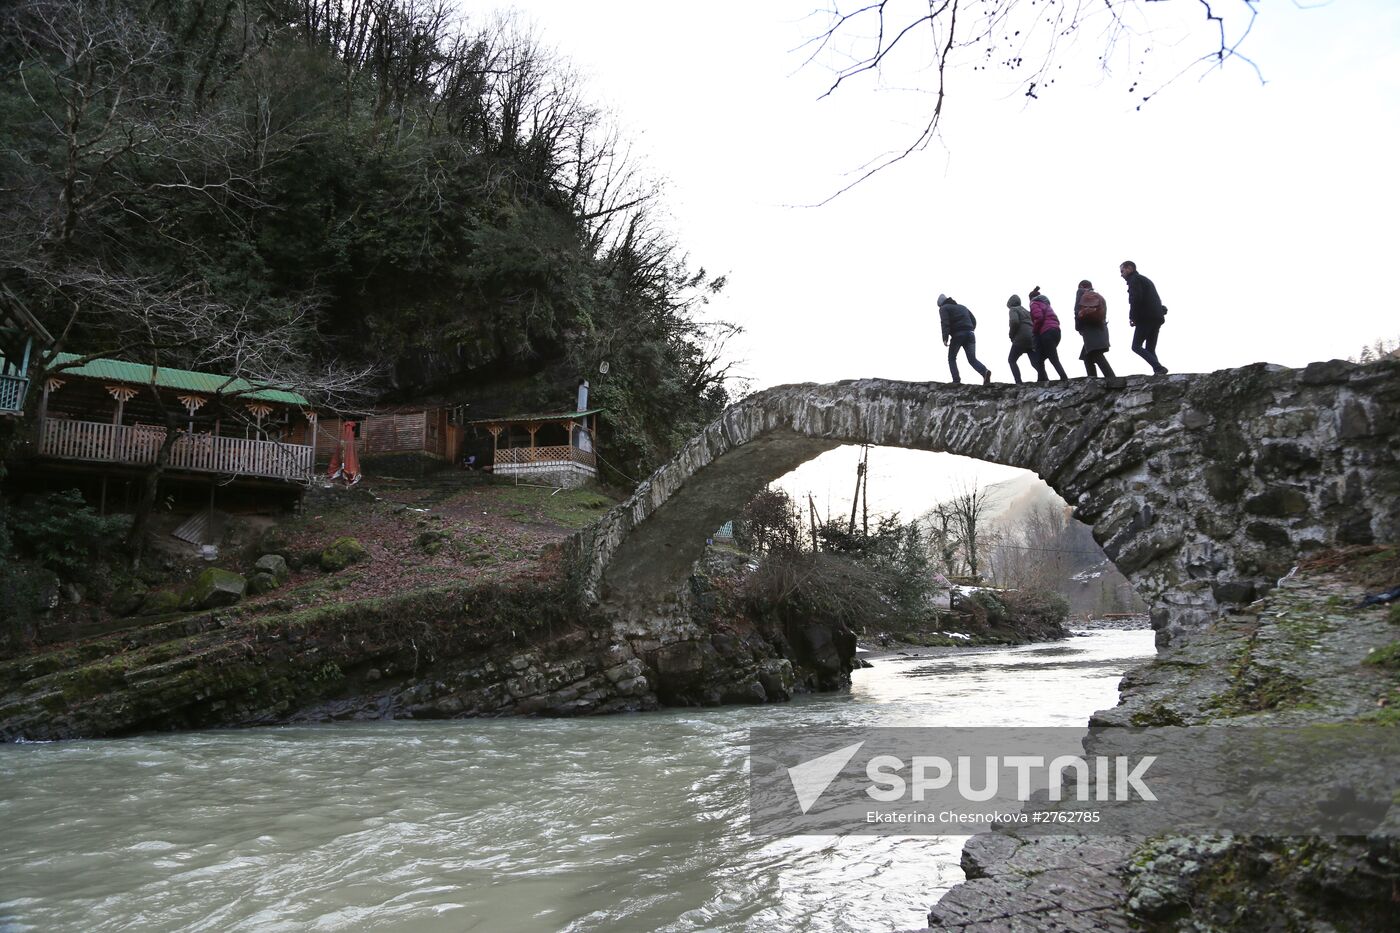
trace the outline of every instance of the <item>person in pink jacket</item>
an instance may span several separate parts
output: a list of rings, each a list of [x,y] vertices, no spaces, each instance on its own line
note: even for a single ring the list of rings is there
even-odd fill
[[[1069,379],[1059,360],[1057,350],[1061,337],[1060,324],[1048,298],[1042,294],[1038,286],[1030,292],[1030,309],[1035,345],[1035,356],[1038,382],[1050,381],[1045,366],[1047,362],[1052,363],[1061,381]]]

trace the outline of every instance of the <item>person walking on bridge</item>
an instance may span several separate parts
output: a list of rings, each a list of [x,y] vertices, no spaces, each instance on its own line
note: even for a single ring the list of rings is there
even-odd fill
[[[1059,360],[1057,349],[1062,336],[1060,323],[1047,296],[1043,295],[1037,285],[1030,293],[1030,313],[1035,344],[1034,361],[1036,366],[1038,383],[1050,381],[1045,368],[1047,363],[1053,365],[1061,381],[1069,379]]]
[[[965,351],[969,365],[982,376],[984,385],[991,384],[990,370],[977,359],[975,353],[975,337],[976,319],[970,310],[946,295],[940,294],[938,300],[943,342],[949,348],[948,359],[952,382],[961,383],[956,360],[957,353],[961,350]]]
[[[1084,362],[1087,376],[1091,379],[1096,378],[1096,367],[1104,378],[1112,378],[1116,375],[1105,357],[1110,346],[1109,333],[1106,318],[1106,304],[1101,295],[1094,291],[1091,282],[1087,279],[1080,282],[1077,290],[1074,310],[1076,330],[1081,334],[1084,344],[1079,358]]]
[[[1009,314],[1009,338],[1012,343],[1008,361],[1015,383],[1019,384],[1023,382],[1018,363],[1019,356],[1026,355],[1038,374],[1041,370],[1042,364],[1035,350],[1035,337],[1030,310],[1022,306],[1019,295],[1011,295],[1007,303]]]
[[[1127,284],[1129,301],[1129,322],[1134,328],[1132,351],[1144,359],[1152,368],[1154,375],[1165,375],[1168,371],[1160,362],[1155,352],[1159,331],[1163,323],[1167,309],[1162,303],[1155,286],[1151,280],[1139,273],[1134,261],[1124,261],[1120,266],[1120,273]]]

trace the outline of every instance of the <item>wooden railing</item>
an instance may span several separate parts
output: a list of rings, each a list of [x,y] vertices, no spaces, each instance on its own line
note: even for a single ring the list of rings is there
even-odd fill
[[[172,469],[296,480],[307,480],[313,473],[312,447],[277,442],[200,434],[181,435],[172,446],[167,467]],[[132,426],[53,418],[45,421],[40,448],[40,454],[63,459],[142,465],[154,464],[166,430],[158,426],[138,425]]]
[[[29,379],[25,377],[12,375],[0,375],[0,413],[10,414],[22,412]]]
[[[525,464],[545,462],[572,461],[596,467],[595,454],[591,451],[584,451],[568,445],[509,448],[495,450],[494,461],[499,464]]]

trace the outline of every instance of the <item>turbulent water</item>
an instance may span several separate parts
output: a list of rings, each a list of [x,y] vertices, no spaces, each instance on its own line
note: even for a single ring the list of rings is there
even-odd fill
[[[1121,671],[1152,651],[1151,631],[1101,631],[1058,643],[885,660],[855,674],[851,692],[780,705],[571,720],[516,719],[334,725],[143,736],[119,740],[0,746],[0,931],[601,930],[891,930],[922,926],[929,905],[962,877],[957,863],[964,836],[759,839],[747,834],[746,730],[753,725],[1083,725],[1092,710],[1114,704]]]

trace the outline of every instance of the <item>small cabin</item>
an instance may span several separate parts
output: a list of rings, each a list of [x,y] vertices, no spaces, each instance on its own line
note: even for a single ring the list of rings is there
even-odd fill
[[[488,433],[491,438],[490,462],[486,464],[496,475],[570,488],[581,486],[598,476],[596,447],[597,417],[603,409],[585,409],[576,411],[548,414],[524,414],[474,420],[466,423]]]
[[[52,344],[53,339],[38,321],[15,301],[0,303],[0,416],[17,417],[23,413],[30,383],[31,364],[39,350]]]
[[[171,474],[210,474],[230,478],[305,483],[314,475],[316,414],[301,394],[219,374],[160,367],[112,359],[84,359],[74,354],[58,353],[50,360],[38,412],[37,456],[68,467],[115,471],[152,466],[167,434],[167,415],[177,412],[182,426],[165,469]]]
[[[352,416],[323,418],[318,421],[316,445],[319,461],[326,461],[343,436],[344,420],[356,421],[356,450],[362,461],[385,455],[417,454],[454,464],[460,461],[464,432],[461,421],[465,405],[419,406],[380,407],[358,419]],[[300,444],[312,444],[309,423],[294,430],[290,438]]]

